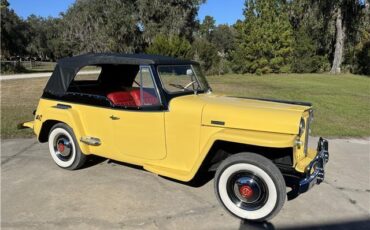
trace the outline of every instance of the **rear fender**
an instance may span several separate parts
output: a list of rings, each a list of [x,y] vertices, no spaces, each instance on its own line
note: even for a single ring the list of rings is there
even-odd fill
[[[78,111],[73,109],[72,107],[67,109],[63,108],[62,109],[55,106],[52,106],[42,111],[42,121],[41,119],[42,124],[41,124],[39,129],[36,133],[36,126],[35,128],[35,132],[39,138],[40,140],[40,134],[46,122],[51,121],[61,122],[66,124],[71,127],[78,142],[82,152],[86,154],[90,152],[89,146],[84,145],[80,143],[80,138],[85,135],[85,132],[84,127],[79,115]],[[48,133],[51,130],[47,130]]]

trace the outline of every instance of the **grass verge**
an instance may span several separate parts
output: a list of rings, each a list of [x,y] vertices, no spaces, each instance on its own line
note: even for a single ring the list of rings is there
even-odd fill
[[[315,110],[315,118],[312,129],[312,135],[316,136],[335,137],[359,137],[370,136],[370,78],[366,77],[350,75],[344,75],[336,76],[325,74],[300,74],[256,76],[252,75],[231,75],[211,76],[208,79],[215,93],[235,96],[256,97],[303,101],[312,102]],[[17,124],[26,121],[33,119],[32,111],[36,108],[38,101],[47,80],[46,78],[29,79],[9,80],[1,82],[1,133],[3,138],[29,137],[33,134],[28,130],[17,130]]]

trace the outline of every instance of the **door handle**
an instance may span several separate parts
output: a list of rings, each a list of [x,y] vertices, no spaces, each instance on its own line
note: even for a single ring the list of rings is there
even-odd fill
[[[113,120],[119,120],[120,118],[113,115],[112,115],[109,117]]]

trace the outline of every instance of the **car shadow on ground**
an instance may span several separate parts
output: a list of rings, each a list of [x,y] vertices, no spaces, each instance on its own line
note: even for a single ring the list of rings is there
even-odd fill
[[[317,224],[310,225],[296,226],[285,227],[279,228],[275,228],[273,224],[269,222],[262,222],[258,223],[245,221],[241,221],[239,230],[273,230],[277,229],[284,230],[337,230],[339,229],[344,230],[348,229],[349,230],[366,230],[370,229],[370,220],[368,219],[364,219],[362,220],[358,220],[342,222],[333,223]]]
[[[174,179],[162,176],[159,176],[167,180],[177,183],[185,185],[196,188],[204,186],[206,184],[214,178],[214,172],[209,172],[201,174],[202,173],[200,173],[195,176],[192,180],[187,182],[181,181]]]
[[[240,224],[239,230],[274,230],[276,229],[272,223],[268,222],[251,222],[243,220],[242,220]]]
[[[159,175],[160,177],[173,182],[186,185],[193,187],[201,187],[203,186],[213,179],[215,173],[216,172],[203,170],[198,172],[192,180],[187,182],[181,181],[163,176]],[[123,166],[143,171],[147,171],[141,166],[135,165],[124,162],[115,161],[115,160],[108,159],[102,158],[104,159],[98,159],[101,157],[97,157],[97,159],[93,159],[88,166],[84,167],[85,168],[93,166],[102,162],[106,160],[108,164],[117,165]]]
[[[103,162],[109,160],[107,159],[99,156],[93,155],[89,155],[87,158],[87,159],[84,165],[79,169],[85,169],[99,164]]]
[[[215,175],[215,171],[209,171],[207,167],[202,166],[196,174],[193,179],[187,182],[181,181],[163,176],[159,175],[160,177],[173,182],[197,188],[198,187],[202,187],[213,179]],[[145,169],[141,166],[130,164],[125,162],[121,162],[101,157],[100,156],[90,155],[87,160],[85,164],[81,169],[88,168],[99,164],[105,161],[110,165],[118,165],[127,167],[138,170],[145,171]],[[284,179],[287,187],[291,189],[287,193],[287,199],[292,200],[299,196],[298,186],[299,182],[299,178],[294,176],[290,176],[284,175]]]
[[[215,175],[215,171],[208,171],[208,168],[201,167],[192,180],[187,182],[181,181],[163,176],[159,176],[167,180],[177,183],[187,185],[193,187],[201,187],[203,186],[213,179]],[[91,155],[88,160],[85,164],[82,169],[91,167],[99,164],[105,161],[110,165],[118,165],[127,167],[138,170],[145,171],[145,169],[141,166],[136,165],[105,158],[99,156]],[[289,200],[295,199],[299,194],[297,190],[296,190],[299,179],[294,177],[284,176],[287,187],[291,188],[287,195]]]
[[[128,167],[134,169],[140,170],[141,171],[145,171],[143,167],[138,165],[131,164],[124,162],[116,161],[111,159],[107,159],[107,163],[110,165],[118,165]]]

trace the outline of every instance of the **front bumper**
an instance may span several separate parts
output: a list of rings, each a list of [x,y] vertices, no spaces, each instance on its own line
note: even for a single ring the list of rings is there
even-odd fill
[[[325,166],[329,159],[328,145],[328,141],[320,137],[318,144],[316,157],[311,161],[305,170],[304,174],[304,178],[299,181],[299,188],[298,186],[299,193],[303,193],[307,191],[313,186],[316,184],[319,184],[324,181],[325,169],[324,171]]]
[[[29,121],[27,122],[21,123],[17,125],[17,129],[24,129],[28,128],[33,129],[34,125],[34,121]]]

